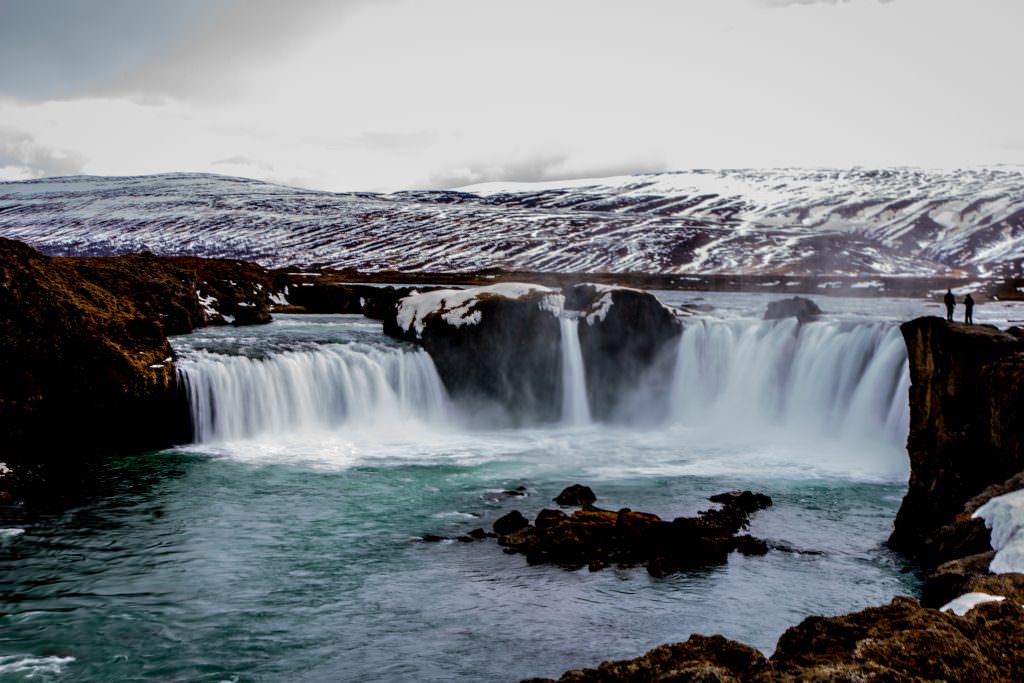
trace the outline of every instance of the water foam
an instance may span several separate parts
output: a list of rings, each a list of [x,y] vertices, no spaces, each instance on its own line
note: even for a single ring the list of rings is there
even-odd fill
[[[62,673],[67,665],[75,661],[75,657],[67,656],[54,656],[40,657],[28,655],[0,655],[0,674],[22,674],[26,679],[48,674],[57,675]]]

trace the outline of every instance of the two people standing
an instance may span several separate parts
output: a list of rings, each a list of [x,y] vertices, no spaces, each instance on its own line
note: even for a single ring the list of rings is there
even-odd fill
[[[951,289],[947,289],[947,292],[944,297],[944,301],[947,312],[947,321],[953,322],[953,313],[955,305],[955,297],[951,291]],[[973,315],[974,301],[971,294],[967,294],[964,300],[965,314],[965,324],[973,324]]]

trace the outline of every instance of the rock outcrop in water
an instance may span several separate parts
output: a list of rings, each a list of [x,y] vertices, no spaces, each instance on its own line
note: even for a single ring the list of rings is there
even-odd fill
[[[498,542],[509,552],[524,554],[530,564],[550,563],[572,568],[587,566],[593,571],[612,565],[629,566],[644,565],[653,576],[664,576],[683,570],[724,563],[732,551],[755,555],[765,554],[769,548],[765,542],[747,535],[737,536],[738,532],[747,526],[751,514],[773,504],[768,496],[747,491],[727,492],[710,498],[722,507],[701,512],[695,517],[680,517],[668,522],[653,514],[633,511],[628,508],[612,511],[599,509],[590,504],[597,499],[588,488],[575,486],[565,490],[554,500],[561,505],[582,504],[582,508],[570,514],[554,509],[542,509],[532,525],[519,511],[510,512],[495,522],[492,529],[499,535]]]
[[[166,337],[233,317],[236,323],[266,322],[273,275],[259,266],[237,262],[182,258],[164,258],[141,254],[112,258],[50,258],[18,242],[0,239],[0,404],[0,461],[18,469],[48,462],[73,462],[92,452],[159,447],[189,439],[188,414],[175,385],[173,353]]]
[[[667,364],[674,362],[675,353],[661,358],[660,353],[681,333],[681,325],[676,316],[650,293],[630,288],[584,284],[566,289],[566,308],[580,311],[578,334],[585,369],[587,392],[594,417],[608,418],[619,399],[637,384],[637,380],[658,363]],[[671,376],[671,368],[667,367],[657,377],[667,378]]]
[[[1024,332],[1017,327],[1005,332],[988,325],[967,326],[928,316],[900,326],[907,345],[911,375],[909,453],[911,468],[909,487],[896,519],[894,531],[889,542],[892,547],[929,563],[938,563],[978,549],[978,521],[971,522],[965,504],[991,484],[1001,484],[1024,469],[1024,423],[1020,418],[1020,406],[1024,404]]]
[[[792,298],[771,302],[767,306],[763,319],[768,320],[796,317],[800,322],[809,322],[817,318],[823,312],[813,300],[803,297],[792,297]]]
[[[693,636],[684,643],[660,646],[635,659],[602,663],[598,668],[568,671],[559,678],[557,683],[638,683],[652,681],[723,681],[759,683],[810,681],[972,681],[990,683],[1024,680],[1024,608],[1009,601],[983,604],[962,617],[923,607],[911,598],[899,597],[887,605],[837,617],[810,617],[783,633],[772,656],[768,659],[752,648],[719,636]],[[553,683],[552,679],[533,678],[530,683]]]
[[[384,329],[389,335],[422,345],[429,352],[451,396],[481,411],[488,407],[508,414],[514,422],[552,420],[560,415],[562,344],[560,316],[569,315],[579,318],[576,327],[586,375],[587,394],[593,416],[609,417],[622,394],[661,359],[660,352],[682,329],[674,314],[649,293],[626,288],[595,285],[578,285],[561,290],[533,284],[503,283],[485,287],[431,291],[400,299],[392,315],[384,319]]]

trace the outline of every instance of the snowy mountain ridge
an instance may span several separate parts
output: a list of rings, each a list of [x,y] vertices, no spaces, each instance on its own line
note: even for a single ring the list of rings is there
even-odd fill
[[[443,191],[333,193],[296,189],[248,179],[199,174],[99,178],[83,176],[0,183],[0,236],[23,240],[50,254],[115,254],[135,251],[248,259],[270,266],[294,265],[385,270],[448,272],[487,269],[572,272],[715,273],[822,275],[1000,275],[1018,272],[1024,257],[1024,173],[1017,169],[927,171],[914,169],[844,170],[775,169],[694,171],[535,183],[490,183]]]

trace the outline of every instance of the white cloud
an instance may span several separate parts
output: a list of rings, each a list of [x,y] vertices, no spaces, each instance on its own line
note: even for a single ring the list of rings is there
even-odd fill
[[[347,3],[337,12],[317,0],[282,29],[282,42],[272,42],[280,5],[254,4],[254,19],[217,47],[216,36],[228,30],[221,20],[165,60],[145,67],[101,95],[58,102],[0,101],[0,120],[32,134],[41,146],[79,152],[86,173],[121,174],[183,170],[238,173],[280,182],[333,190],[402,189],[506,178],[525,180],[692,167],[902,165],[946,166],[1020,161],[1017,31],[1024,16],[1024,4],[1014,0],[919,0],[794,3],[782,9],[744,0],[656,1],[626,4],[524,0],[515,4],[454,0]],[[252,52],[262,42],[268,42],[265,59]]]

